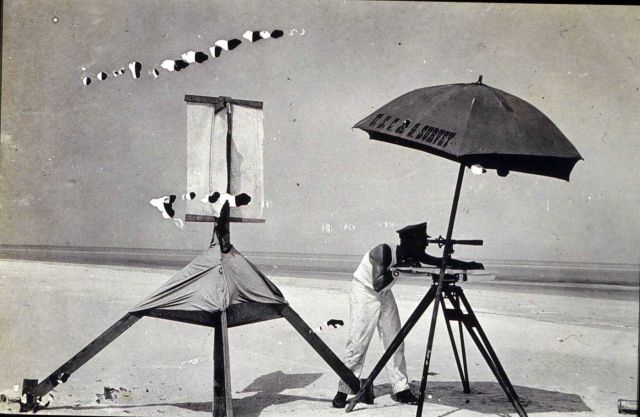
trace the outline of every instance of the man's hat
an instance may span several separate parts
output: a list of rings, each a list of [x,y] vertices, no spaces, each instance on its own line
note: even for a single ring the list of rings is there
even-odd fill
[[[396,231],[399,235],[402,240],[402,238],[421,237],[426,237],[428,238],[432,236],[427,234],[427,222],[422,223],[413,225],[409,225],[403,228]]]

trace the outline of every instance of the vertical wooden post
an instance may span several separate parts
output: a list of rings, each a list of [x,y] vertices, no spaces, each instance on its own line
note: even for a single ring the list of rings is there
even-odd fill
[[[226,311],[222,311],[216,314],[214,334],[214,388],[212,408],[212,413],[214,417],[233,417],[230,371],[227,320]]]
[[[226,108],[227,126],[226,150],[227,172],[227,187],[226,192],[231,194],[231,170],[231,153],[233,134],[232,130],[233,128],[233,121],[232,104],[227,97],[223,97],[223,102]]]

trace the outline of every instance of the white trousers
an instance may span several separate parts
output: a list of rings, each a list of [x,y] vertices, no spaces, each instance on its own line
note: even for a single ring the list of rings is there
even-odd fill
[[[352,289],[350,297],[349,338],[344,351],[344,364],[360,379],[368,348],[376,326],[385,351],[401,329],[401,324],[396,302],[391,289],[377,293],[354,279],[352,283]],[[404,344],[401,344],[385,367],[393,393],[399,392],[409,388],[404,351]],[[354,394],[345,383],[341,380],[337,391]]]

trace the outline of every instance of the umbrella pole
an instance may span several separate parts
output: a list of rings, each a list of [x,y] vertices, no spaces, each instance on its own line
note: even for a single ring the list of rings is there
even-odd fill
[[[438,282],[435,296],[435,300],[440,300],[442,292],[443,285],[447,264],[450,258],[451,249],[452,245],[451,240],[458,204],[465,167],[461,162],[459,169],[449,221],[444,247]],[[417,417],[421,417],[424,403],[426,387],[435,332],[435,330],[440,303],[435,301],[434,305],[430,327],[421,382],[419,399],[416,414]]]

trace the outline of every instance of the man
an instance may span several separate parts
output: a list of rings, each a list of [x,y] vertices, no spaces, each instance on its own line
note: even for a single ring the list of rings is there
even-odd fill
[[[440,266],[442,259],[424,253],[428,243],[427,222],[408,226],[397,231],[400,239],[400,245],[379,244],[366,253],[354,274],[350,300],[349,339],[345,347],[344,362],[355,375],[360,375],[364,364],[367,350],[376,327],[385,349],[389,346],[401,328],[401,324],[395,299],[390,289],[396,283],[391,268],[393,266],[419,266],[425,264]],[[385,367],[393,393],[392,398],[397,402],[416,405],[418,400],[409,388],[403,344],[401,344]],[[347,395],[351,390],[340,380],[338,390],[332,402],[333,407],[343,409],[346,405]],[[457,269],[484,269],[482,264],[475,262],[464,262],[451,259],[446,266]]]

